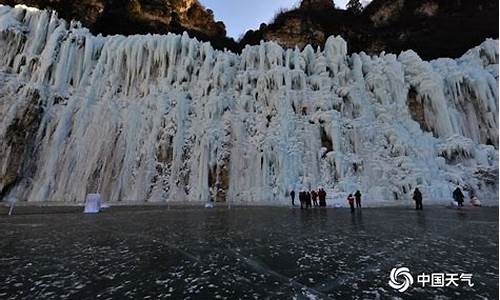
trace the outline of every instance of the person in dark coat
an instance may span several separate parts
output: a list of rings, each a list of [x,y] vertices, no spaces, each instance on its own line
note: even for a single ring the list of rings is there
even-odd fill
[[[413,198],[416,204],[416,210],[423,210],[422,197],[422,193],[418,190],[420,189],[416,188],[413,195]]]
[[[312,205],[311,200],[311,193],[308,191],[304,193],[306,193],[305,199],[306,201],[306,208],[310,208],[312,207],[311,203]]]
[[[305,205],[305,191],[300,191],[299,194],[299,198],[301,209],[303,209]]]
[[[295,201],[294,203],[295,199],[295,193],[293,189],[291,192],[290,190],[290,195],[292,202],[292,206],[295,206]]]
[[[464,197],[464,196],[460,188],[458,187],[454,190],[453,195],[454,201],[458,203],[458,207],[463,207]]]
[[[355,194],[354,194],[356,202],[356,206],[357,208],[361,208],[361,196],[362,196],[360,191],[358,189]]]
[[[314,208],[315,207],[319,206],[318,205],[318,200],[317,202],[318,195],[316,191],[314,190],[311,191],[311,196]]]
[[[347,200],[349,204],[351,209],[351,213],[354,213],[355,212],[355,208],[354,203],[355,200],[352,194],[349,194]]]
[[[320,188],[319,193],[318,191],[319,203],[320,207],[326,207],[326,193],[323,188]]]

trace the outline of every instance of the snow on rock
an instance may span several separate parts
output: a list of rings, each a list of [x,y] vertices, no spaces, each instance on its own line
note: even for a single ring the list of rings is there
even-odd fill
[[[273,41],[245,47],[241,55],[214,50],[211,46],[184,35],[94,36],[78,23],[60,20],[55,13],[18,6],[14,8],[0,5],[0,197],[39,201],[83,202],[86,194],[100,192],[108,201],[191,201],[226,200],[237,203],[287,204],[289,189],[325,187],[336,203],[343,203],[347,193],[361,189],[367,203],[395,204],[409,202],[415,186],[421,188],[426,201],[449,203],[452,190],[458,185],[474,191],[483,202],[498,205],[498,41],[488,40],[457,59],[440,59],[429,62],[423,61],[412,51],[374,56],[363,53],[348,55],[346,42],[341,37],[329,37],[324,49],[283,49]]]

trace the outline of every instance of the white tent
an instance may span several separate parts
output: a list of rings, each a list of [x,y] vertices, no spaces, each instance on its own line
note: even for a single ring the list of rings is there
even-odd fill
[[[86,198],[85,204],[84,213],[99,213],[101,208],[102,199],[100,194],[88,194]]]

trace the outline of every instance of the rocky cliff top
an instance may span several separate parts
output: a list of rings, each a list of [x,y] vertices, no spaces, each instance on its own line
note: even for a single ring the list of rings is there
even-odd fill
[[[429,59],[446,56],[457,57],[461,55],[468,49],[479,44],[487,38],[498,38],[498,0],[488,0],[467,1],[459,0],[373,0],[361,14],[353,14],[345,10],[335,9],[332,0],[303,0],[297,8],[278,14],[271,24],[263,24],[259,30],[249,30],[239,43],[227,37],[224,23],[214,21],[213,11],[205,8],[196,0],[83,0],[79,1],[65,0],[0,0],[0,4],[14,5],[19,4],[57,10],[61,18],[79,20],[95,34],[101,33],[105,35],[111,34],[180,33],[186,31],[192,36],[204,41],[210,41],[215,48],[239,52],[246,45],[258,44],[262,40],[274,40],[284,47],[303,47],[308,44],[322,47],[330,35],[341,35],[348,43],[350,53],[364,51],[373,55],[382,51],[396,53],[409,49],[416,51],[422,58]]]
[[[306,10],[312,10],[329,9],[333,9],[334,7],[334,2],[331,0],[303,0],[300,4],[300,8]]]
[[[117,34],[127,35],[153,33],[166,33],[170,32],[179,33],[186,31],[192,36],[204,41],[210,41],[217,49],[227,48],[234,51],[238,51],[238,44],[232,39],[227,37],[224,22],[216,22],[212,11],[204,7],[196,0],[81,0],[77,1],[69,0],[0,0],[0,4],[4,4],[12,6],[19,4],[36,7],[56,10],[61,18],[78,20],[93,33],[106,35]]]
[[[382,51],[397,53],[404,50],[413,49],[423,58],[428,59],[447,56],[452,57],[458,57],[470,48],[479,44],[487,38],[498,38],[498,15],[499,3],[495,0],[462,1],[458,0],[375,0],[370,3],[361,14],[355,14],[328,6],[331,1],[309,0],[304,0],[298,8],[278,14],[272,22],[255,31],[247,31],[240,44],[256,44],[263,40],[275,40],[285,47],[304,46],[308,44],[315,46],[323,46],[329,35],[340,35],[347,40],[350,52],[364,51],[368,53],[378,53]],[[312,6],[321,9],[311,9]]]

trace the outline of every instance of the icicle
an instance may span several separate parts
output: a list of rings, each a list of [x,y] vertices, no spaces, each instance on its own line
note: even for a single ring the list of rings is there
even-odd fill
[[[498,166],[498,41],[488,40],[457,59],[439,59],[429,62],[422,61],[415,52],[369,56],[364,53],[348,55],[346,42],[340,37],[328,37],[323,51],[306,46],[302,52],[298,48],[285,50],[272,41],[245,47],[240,55],[214,50],[210,44],[191,39],[188,35],[94,36],[77,22],[66,23],[54,13],[20,6],[0,6],[0,165],[0,195],[30,201],[84,201],[85,194],[98,190],[110,201],[210,201],[287,203],[286,194],[291,189],[324,187],[342,204],[346,195],[360,188],[368,201],[391,203],[411,201],[410,190],[420,185],[428,199],[437,202],[448,197],[447,192],[458,183],[470,186],[486,202],[498,203],[498,182],[493,180]]]

